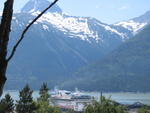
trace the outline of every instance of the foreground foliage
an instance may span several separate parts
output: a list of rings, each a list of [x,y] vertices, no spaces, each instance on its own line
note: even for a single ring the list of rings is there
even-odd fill
[[[61,109],[57,107],[53,106],[51,105],[53,105],[50,99],[49,91],[48,87],[46,83],[44,83],[41,87],[39,91],[39,98],[36,99],[38,100],[33,100],[32,94],[33,92],[27,84],[19,93],[19,100],[15,102],[17,103],[14,106],[14,102],[13,100],[9,94],[6,94],[4,98],[0,100],[0,113],[77,113],[72,110],[65,111],[61,111]],[[105,97],[101,96],[100,101],[93,100],[93,102],[85,107],[84,111],[81,113],[128,113],[127,108],[123,106],[110,99],[111,98],[107,99]],[[143,107],[139,109],[137,113],[150,113],[149,109],[147,106],[143,106]]]
[[[40,97],[38,98],[36,103],[38,107],[38,110],[37,108],[36,113],[61,113],[61,112],[59,108],[50,106],[50,96],[48,91],[49,91],[48,87],[46,83],[43,83],[43,84],[40,89],[39,93]]]
[[[127,113],[126,109],[122,106],[119,105],[115,102],[109,99],[106,99],[106,98],[102,96],[101,99],[101,100],[102,101],[98,102],[94,100],[93,103],[93,104],[88,105],[84,112],[85,113]]]
[[[138,110],[138,113],[150,113],[150,111],[147,106],[144,106]]]
[[[19,92],[19,100],[17,101],[16,108],[16,112],[19,113],[35,113],[36,107],[35,103],[34,103],[32,95],[33,91],[31,90],[30,89],[28,85],[27,85],[22,89],[23,90]]]
[[[0,113],[13,113],[14,109],[14,102],[10,95],[8,94],[6,94],[4,98],[0,101]]]

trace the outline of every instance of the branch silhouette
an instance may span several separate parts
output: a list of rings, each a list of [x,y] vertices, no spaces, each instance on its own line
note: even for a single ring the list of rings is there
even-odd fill
[[[23,31],[20,38],[13,47],[12,51],[10,55],[7,60],[8,63],[10,60],[11,60],[15,53],[17,48],[21,42],[24,38],[24,36],[29,29],[41,16],[49,9],[54,5],[57,4],[55,3],[59,1],[58,0],[54,0],[54,2],[53,2],[45,9],[34,19],[33,18],[32,22],[29,23],[29,24]]]

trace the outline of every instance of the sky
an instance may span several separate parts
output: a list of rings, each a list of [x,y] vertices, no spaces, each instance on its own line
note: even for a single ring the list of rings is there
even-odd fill
[[[110,24],[125,20],[127,20],[141,15],[150,10],[150,0],[59,0],[58,4],[64,12],[74,16],[79,16],[92,17],[96,18],[102,22]],[[14,10],[17,11],[19,11],[28,0],[15,0]],[[2,11],[4,0],[0,0],[0,11]]]

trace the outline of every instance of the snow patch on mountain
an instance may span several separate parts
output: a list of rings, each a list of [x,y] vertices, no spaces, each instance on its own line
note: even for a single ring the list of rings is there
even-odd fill
[[[45,30],[49,30],[49,27],[47,25],[43,25],[43,29]]]
[[[71,36],[75,36],[79,37],[83,40],[85,40],[89,41],[89,38],[94,38],[97,42],[100,39],[97,33],[97,32],[90,30],[88,24],[88,19],[86,18],[78,18],[70,16],[66,16],[58,13],[49,13],[49,12],[45,14],[36,22],[38,22],[42,23],[47,22],[51,24],[55,27],[62,31]],[[31,14],[35,16],[36,16],[36,15],[40,13],[41,12],[35,12]]]
[[[81,17],[71,16],[63,13],[63,12],[60,7],[56,4],[52,7],[52,8],[45,13],[41,18],[37,20],[36,24],[40,23],[47,26],[48,27],[44,26],[43,27],[44,30],[48,30],[49,25],[52,26],[61,31],[66,35],[69,37],[74,38],[78,38],[82,40],[88,41],[89,43],[93,42],[93,39],[96,43],[101,42],[103,42],[103,35],[104,34],[99,32],[102,26],[104,29],[102,30],[106,31],[104,30],[108,31],[109,34],[112,34],[116,36],[121,38],[123,40],[129,37],[124,33],[119,30],[115,29],[115,27],[107,24],[102,23],[91,18],[85,17]],[[21,12],[31,14],[32,16],[36,16],[42,12],[44,8],[50,4],[51,3],[47,0],[31,0],[22,8]]]
[[[120,22],[116,24],[113,25],[120,26],[121,26],[133,32],[134,33],[136,33],[145,26],[148,24],[146,23],[142,23],[136,22],[132,20],[128,21],[126,21]]]
[[[123,40],[127,38],[128,38],[125,33],[122,33],[113,28],[110,27],[110,26],[102,24],[98,24],[101,26],[105,28],[106,30],[111,31],[111,32],[116,34],[120,36]]]

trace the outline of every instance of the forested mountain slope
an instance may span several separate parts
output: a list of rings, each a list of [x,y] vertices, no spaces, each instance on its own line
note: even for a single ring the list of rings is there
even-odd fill
[[[141,91],[145,92],[146,91],[150,91],[150,84],[149,86],[150,80],[150,26],[147,26],[147,27],[134,37],[123,44],[117,49],[115,50],[105,58],[94,64],[87,67],[83,68],[78,72],[74,75],[74,79],[69,81],[64,84],[63,85],[67,88],[72,88],[77,87],[81,89],[87,90],[98,91],[137,91],[135,92]]]

